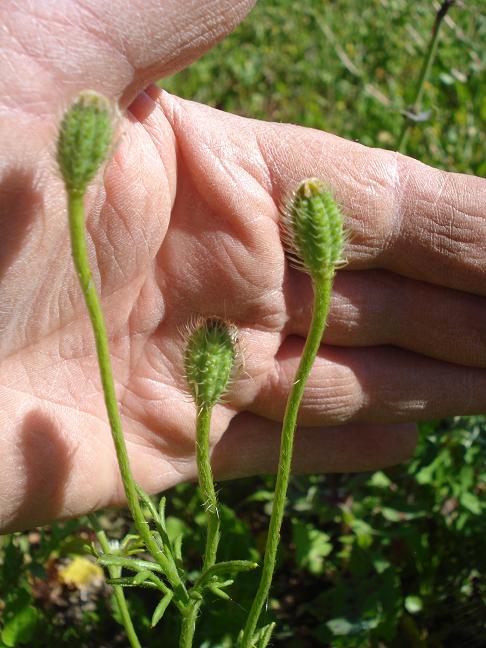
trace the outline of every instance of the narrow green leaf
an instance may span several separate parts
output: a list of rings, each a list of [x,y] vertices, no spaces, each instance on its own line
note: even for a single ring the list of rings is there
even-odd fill
[[[215,582],[211,584],[221,589],[225,587],[227,587],[233,584],[234,582],[234,580],[233,579],[229,579],[222,582]]]
[[[137,484],[136,485],[137,493],[139,497],[148,509],[154,521],[158,521],[158,513],[152,500],[148,494]]]
[[[212,593],[221,598],[224,600],[231,600],[231,597],[225,592],[215,585],[213,584],[212,584],[208,586],[208,588]]]
[[[165,516],[165,501],[162,510],[162,518],[160,515],[160,508],[158,512],[150,496],[146,493],[137,485],[137,493],[149,510],[157,530],[163,543],[163,549],[165,553],[174,554],[171,541],[166,529]]]
[[[159,589],[156,584],[150,581],[145,581],[135,585],[133,577],[121,577],[117,578],[110,578],[105,581],[111,585],[117,585],[123,587],[141,587],[151,589]]]
[[[83,546],[83,550],[84,552],[97,558],[99,554],[98,553],[93,542],[92,544],[84,544]]]
[[[135,534],[127,534],[123,539],[120,545],[120,550],[121,548],[123,555],[125,552],[129,552],[138,547],[143,547],[143,541],[139,535]]]
[[[155,627],[162,618],[165,612],[173,597],[173,592],[169,591],[164,596],[160,601],[154,611],[151,622],[151,628]]]
[[[152,572],[148,571],[149,570],[145,570],[137,573],[133,578],[133,584],[135,585],[139,585],[141,584],[148,579],[150,579]]]
[[[192,589],[189,594],[189,598],[196,600],[202,600],[203,598],[202,594],[196,589]]]
[[[240,560],[233,560],[231,561],[226,561],[218,563],[212,566],[203,573],[196,582],[194,586],[200,586],[206,583],[214,576],[248,571],[257,568],[258,564],[252,561]]]
[[[160,498],[159,507],[159,518],[160,522],[164,529],[165,531],[166,529],[165,515],[166,503],[166,497],[164,496]]]
[[[260,629],[260,630],[255,636],[254,641],[257,647],[258,648],[266,648],[266,647],[270,641],[272,634],[276,624],[273,622]]]
[[[482,511],[481,501],[479,499],[476,495],[470,492],[463,492],[460,497],[460,502],[464,508],[465,508],[475,515],[480,515]]]
[[[163,573],[161,566],[156,563],[142,560],[118,556],[111,556],[104,554],[99,557],[98,560],[99,564],[106,566],[113,566],[122,567],[136,572],[148,570]]]
[[[182,561],[182,550],[183,534],[181,534],[175,537],[173,544],[173,549],[175,557],[177,560]]]

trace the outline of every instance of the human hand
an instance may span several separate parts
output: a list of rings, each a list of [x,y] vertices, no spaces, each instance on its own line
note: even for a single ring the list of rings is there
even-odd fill
[[[326,338],[305,393],[296,443],[295,468],[301,471],[349,471],[371,469],[402,461],[413,452],[416,419],[481,412],[485,408],[486,376],[484,211],[486,180],[438,171],[395,153],[365,148],[319,131],[244,119],[173,97],[146,84],[189,63],[232,28],[253,2],[145,2],[143,12],[125,0],[112,3],[78,1],[36,6],[36,14],[7,0],[0,9],[0,18],[7,28],[0,54],[0,139],[3,153],[0,163],[0,333],[0,455],[2,459],[0,529],[21,528],[123,501],[123,490],[105,412],[92,334],[71,261],[64,190],[55,165],[55,138],[61,113],[81,89],[95,89],[118,101],[122,113],[114,156],[88,195],[88,237],[96,283],[103,299],[122,419],[135,479],[151,493],[196,476],[193,444],[194,408],[186,394],[182,364],[184,341],[178,329],[197,314],[226,316],[240,328],[245,367],[213,416],[215,477],[228,478],[274,470],[277,459],[280,427],[285,402],[309,322],[312,295],[308,278],[287,268],[278,234],[278,203],[304,177],[317,176],[329,183],[345,214],[352,239],[345,252],[349,263],[337,276]]]

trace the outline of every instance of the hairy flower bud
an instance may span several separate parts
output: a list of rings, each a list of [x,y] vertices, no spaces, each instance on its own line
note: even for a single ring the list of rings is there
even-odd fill
[[[227,388],[236,359],[236,327],[219,318],[208,318],[201,321],[190,334],[187,343],[185,355],[185,372],[188,385],[195,402],[198,408],[204,407],[209,408],[218,402]]]
[[[284,245],[288,254],[296,267],[307,272],[315,279],[332,275],[337,265],[342,264],[342,254],[345,241],[345,236],[343,228],[343,217],[335,202],[331,193],[319,179],[312,178],[302,181],[292,196],[286,201],[282,210],[283,232]]]
[[[112,120],[113,112],[111,104],[107,98],[92,91],[85,91],[80,94],[65,114],[61,122],[57,146],[57,160],[68,192],[80,194],[84,194],[88,184],[94,176],[107,156],[111,144],[113,132],[112,127]]]

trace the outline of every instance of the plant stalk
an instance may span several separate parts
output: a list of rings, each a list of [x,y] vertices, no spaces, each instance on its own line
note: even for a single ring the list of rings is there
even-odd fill
[[[181,631],[179,642],[179,648],[192,648],[196,625],[197,618],[202,601],[198,600],[188,606],[186,615],[185,613],[182,618]]]
[[[209,448],[209,438],[212,406],[202,406],[198,408],[196,420],[196,456],[201,497],[207,516],[207,532],[202,573],[215,564],[220,535],[220,521],[218,511],[218,504],[210,461]],[[189,606],[187,614],[183,617],[180,638],[180,648],[191,648],[193,640],[198,613],[202,603],[200,600],[194,600]]]
[[[169,581],[174,588],[174,592],[181,605],[188,603],[188,595],[180,576],[161,551],[151,533],[139,502],[135,484],[131,471],[116,396],[111,365],[107,333],[101,306],[95,287],[90,269],[85,237],[84,208],[84,195],[74,191],[68,191],[68,209],[72,256],[93,329],[105,403],[118,462],[129,508],[137,529],[151,555],[161,566]]]
[[[419,114],[425,89],[425,84],[429,77],[432,66],[436,56],[439,38],[440,28],[444,18],[450,8],[455,2],[455,0],[444,0],[437,12],[432,30],[425,57],[417,83],[415,91],[415,98],[409,110],[414,114]],[[404,121],[397,145],[397,151],[405,154],[412,126],[409,118],[404,114]]]
[[[202,501],[207,515],[207,533],[205,550],[203,564],[203,572],[215,564],[220,535],[220,523],[217,499],[214,483],[209,454],[209,437],[212,408],[202,406],[198,412],[196,426],[196,455],[200,489]]]
[[[329,308],[333,277],[333,273],[328,276],[313,281],[314,296],[312,321],[296,375],[294,383],[291,389],[284,416],[282,431],[280,453],[273,505],[260,583],[248,616],[240,644],[241,648],[251,648],[253,637],[263,608],[268,597],[275,567],[281,529],[284,513],[291,466],[294,438],[299,408],[304,393],[304,389],[322,340]]]

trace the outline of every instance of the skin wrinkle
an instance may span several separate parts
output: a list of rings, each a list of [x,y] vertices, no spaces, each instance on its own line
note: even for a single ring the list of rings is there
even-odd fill
[[[84,56],[88,56],[90,51],[94,52],[90,58],[91,74],[98,68],[97,62],[104,59],[98,56],[97,48],[91,48],[90,39],[85,39],[81,42],[78,30],[78,26],[74,21],[69,19],[69,10],[58,17],[56,13],[62,5],[57,5],[51,8],[49,15],[45,16],[41,13],[29,12],[23,25],[22,36],[25,42],[24,49],[29,57],[30,61],[41,67],[47,74],[53,85],[57,85],[54,81],[59,74],[63,77],[64,84],[68,87],[74,85],[81,76],[82,72],[76,62],[79,58],[76,52],[82,52]],[[52,26],[60,28],[57,31],[54,44],[48,36],[52,33]],[[77,38],[69,38],[70,33],[76,34]],[[102,71],[99,67],[98,78],[102,77]],[[66,51],[70,52],[72,56],[66,56]]]
[[[168,161],[166,160],[167,150],[167,145],[166,138],[158,138],[159,134],[155,128],[150,128],[148,120],[146,119],[140,122],[147,133],[149,140],[152,145],[157,158],[161,162],[163,170],[162,178],[166,180],[166,188],[170,198],[170,208],[173,208],[175,200],[175,187],[177,183],[177,175],[168,168]],[[169,148],[171,161],[177,159],[175,134],[166,120],[164,126],[167,124],[171,146]],[[166,135],[164,128],[164,135]]]
[[[104,45],[108,45],[115,54],[121,54],[128,64],[132,68],[131,72],[134,73],[135,71],[127,57],[122,33],[115,29],[107,30],[100,19],[90,1],[76,0],[76,3],[80,10],[80,15],[78,23],[84,31],[96,38],[96,40]],[[93,26],[93,20],[97,23]]]
[[[204,149],[210,158],[212,163],[214,163],[224,170],[225,181],[229,173],[235,185],[241,186],[241,177],[239,177],[233,172],[233,167],[236,163],[231,160],[232,154],[228,163],[225,159],[219,160],[210,142],[204,141]],[[260,240],[265,241],[265,236],[255,236],[254,227],[247,227],[248,235],[248,239],[244,240],[246,249],[250,249],[254,245],[256,254],[261,247]],[[200,200],[205,201],[208,206],[212,209],[214,205],[218,205],[220,198],[219,191],[213,202],[208,194],[207,198],[205,192],[200,192],[199,195]],[[248,168],[247,163],[244,163],[243,168],[249,175],[253,179],[257,180],[257,177],[253,170]],[[200,159],[198,150],[198,167],[202,169],[206,165],[204,156]],[[230,194],[224,182],[220,181],[220,186],[225,186],[225,195]],[[255,221],[245,222],[246,226],[253,225]],[[240,193],[240,189],[234,193],[237,197]],[[238,215],[236,222],[241,221],[241,216]],[[239,211],[240,206],[237,205],[235,211]],[[230,223],[232,219],[227,219],[225,223]],[[226,150],[231,152],[231,147],[228,146]],[[239,231],[239,239],[243,234]],[[242,169],[238,167],[241,175]],[[185,135],[184,137],[184,143],[186,143]],[[260,183],[259,177],[257,182]],[[237,225],[241,228],[241,224]],[[184,149],[181,153],[184,154]]]
[[[314,412],[319,418],[326,417],[332,417],[334,423],[344,423],[353,419],[355,415],[362,407],[361,391],[354,375],[349,372],[340,376],[337,371],[331,378],[326,376],[327,383],[323,381],[319,386],[311,386],[306,389],[306,404],[302,411],[302,418]]]
[[[123,228],[124,233],[119,232],[117,227],[113,227],[113,218],[110,219],[109,227],[101,228],[97,227],[97,238],[100,239],[99,250],[96,254],[97,264],[97,268],[106,268],[107,270],[105,278],[100,272],[101,285],[119,282],[121,277],[122,282],[127,282],[131,273],[135,270],[137,264],[133,254],[134,249],[136,254],[136,246],[132,247],[129,254],[124,255],[126,263],[122,265],[119,260],[119,256],[118,251],[120,247],[120,241],[125,233],[131,237],[121,215],[122,213],[121,208],[107,198],[105,206],[110,208],[112,218],[114,215],[117,220],[116,226]],[[139,274],[145,274],[148,270],[144,268]],[[109,263],[102,263],[104,257]],[[98,259],[102,262],[98,263]]]
[[[458,208],[449,197],[452,188],[459,179],[463,185],[466,177],[459,174],[450,174],[429,168],[416,161],[408,161],[410,170],[404,191],[417,196],[415,204],[409,205],[404,209],[401,235],[397,241],[410,239],[413,244],[428,250],[431,236],[440,242],[436,247],[438,253],[447,252],[452,263],[459,267],[466,263],[473,267],[484,268],[484,262],[476,263],[476,257],[481,257],[481,248],[475,244],[480,238],[480,232],[484,227],[484,217],[475,214],[476,206],[472,204],[467,195],[464,200],[473,208],[467,212]],[[472,221],[476,224],[467,230],[468,236],[463,235],[464,228],[463,223]],[[420,170],[427,183],[425,186],[416,184]],[[399,258],[396,247],[390,251],[395,259]],[[433,279],[438,283],[442,283],[440,276],[437,272]],[[458,245],[467,244],[467,251],[461,251]],[[441,199],[435,197],[438,186]],[[451,225],[454,225],[452,238],[450,237]],[[458,214],[461,214],[460,225],[458,227]],[[451,288],[461,288],[461,285],[452,285]],[[422,213],[427,213],[427,218],[420,217]],[[478,278],[478,285],[485,283]],[[425,207],[420,206],[423,199]],[[479,295],[485,291],[477,290]],[[412,175],[412,167],[416,168]],[[457,191],[453,191],[457,197]]]
[[[95,375],[91,378],[92,367],[94,363],[92,358],[87,357],[69,362],[64,362],[59,358],[53,359],[51,354],[38,352],[32,363],[35,373],[31,386],[32,391],[39,399],[46,393],[46,400],[60,402],[62,396],[69,404],[79,401],[80,409],[84,410],[87,404],[91,409],[102,404],[103,400],[98,380],[98,388],[93,391],[89,399],[86,388],[80,396],[78,387],[80,383],[87,387],[94,386]],[[45,377],[55,366],[56,374],[48,383]],[[63,380],[55,381],[61,374],[61,365]],[[58,394],[55,400],[52,394]],[[93,403],[93,393],[95,397],[95,403]]]
[[[229,145],[223,152],[217,142],[208,142],[208,151],[216,164],[221,164],[232,178],[236,178],[235,182],[239,188],[241,184],[237,174],[244,170],[249,177],[256,181],[256,185],[258,189],[264,188],[271,195],[271,184],[269,178],[270,174],[268,165],[264,158],[257,135],[249,131],[249,135],[256,144],[255,151],[251,150],[249,155],[242,159],[237,153],[234,146]],[[219,162],[218,157],[222,158]],[[258,150],[258,155],[255,154]]]
[[[80,411],[77,407],[68,404],[64,401],[53,398],[46,398],[44,395],[40,396],[36,396],[34,386],[31,382],[29,385],[30,391],[22,390],[15,386],[2,384],[0,390],[4,390],[10,391],[31,397],[35,400],[40,402],[58,406],[60,405],[64,408],[67,408],[73,411],[78,416]],[[106,423],[103,412],[99,415],[82,409],[82,414],[93,418],[102,423],[106,428]],[[26,370],[26,376],[30,382],[30,376]]]
[[[154,325],[151,331],[143,335],[143,339],[139,345],[133,345],[129,346],[129,361],[127,369],[127,378],[125,382],[124,387],[120,400],[122,411],[125,411],[124,404],[127,398],[130,388],[129,386],[139,367],[146,354],[146,345],[147,347],[151,335],[157,327]],[[134,306],[128,319],[128,327],[127,342],[129,338],[133,339],[133,334],[130,334],[131,323],[130,320],[135,316],[136,310],[136,306]],[[140,295],[145,285],[145,284],[141,286]],[[137,354],[133,353],[137,348]],[[134,303],[138,304],[138,300]]]
[[[477,242],[479,236],[476,227],[486,227],[486,221],[483,215],[476,217],[472,214],[469,214],[457,208],[457,206],[446,201],[442,201],[443,208],[447,209],[451,216],[447,219],[449,223],[443,223],[442,219],[438,218],[438,226],[448,230],[444,236],[450,243],[450,245],[457,245],[457,243],[464,243],[469,244]],[[466,227],[471,220],[472,222],[470,227]],[[458,216],[462,217],[458,223]],[[452,180],[448,182],[452,185]],[[476,219],[478,223],[474,222]],[[454,251],[457,253],[457,249]]]
[[[106,238],[110,243],[111,252],[103,251],[103,255],[108,262],[113,256],[122,277],[127,276],[133,272],[149,272],[152,261],[159,247],[158,243],[161,237],[155,227],[156,236],[150,237],[155,239],[153,243],[149,243],[144,220],[141,226],[135,229],[128,224],[126,218],[127,212],[133,216],[132,202],[138,213],[148,212],[152,213],[151,205],[146,201],[126,198],[121,203],[119,195],[114,198],[114,188],[110,186],[100,219],[99,230],[102,234],[106,231]],[[149,191],[144,182],[136,183],[137,197],[139,197],[138,191],[141,187],[147,198],[149,195]],[[108,283],[116,283],[120,280],[114,275],[107,279]],[[118,260],[119,255],[126,259],[122,267]],[[102,265],[108,267],[111,274],[110,262]],[[125,241],[131,238],[131,244]],[[126,250],[130,251],[127,256]]]
[[[355,350],[353,361],[349,349],[323,350],[318,357],[306,390],[314,390],[316,381],[320,386],[328,382],[339,389],[339,373],[345,366],[347,371],[352,371],[360,388],[360,395],[353,394],[347,420],[359,422],[390,422],[396,416],[409,421],[417,419],[437,416],[438,401],[436,396],[439,392],[447,401],[448,412],[453,412],[459,401],[462,390],[467,390],[467,414],[476,414],[481,408],[482,381],[486,380],[483,371],[467,371],[461,367],[456,370],[453,365],[428,360],[422,357],[389,347],[382,346],[370,349]],[[286,361],[277,356],[275,369],[269,382],[258,395],[253,411],[259,413],[273,411],[271,418],[279,418],[283,411],[290,376],[294,375],[299,355],[296,347]],[[327,397],[323,399],[320,415],[311,421],[307,418],[308,410],[306,396],[301,409],[302,421],[305,425],[322,425],[335,424],[341,421],[327,415]],[[422,403],[424,399],[419,399],[417,394],[426,394],[427,412],[421,404],[415,411],[412,403]],[[403,385],[399,376],[405,372],[410,375],[410,381]],[[400,394],[399,399],[393,394]],[[396,405],[403,400],[403,405]],[[287,342],[283,349],[289,346]]]
[[[83,322],[86,332],[83,337],[92,340],[87,344],[87,348],[93,349],[92,336],[92,332],[88,325],[86,314],[81,309],[80,313],[60,324],[58,328],[35,339],[25,346],[14,349],[12,353],[2,358],[2,362],[8,360],[14,359],[20,352],[35,349],[36,345],[47,341],[52,337],[59,335],[62,331],[76,323]],[[126,290],[127,286],[125,285],[117,289],[111,294],[104,297],[105,307],[105,315],[107,311],[106,303],[113,299],[120,292]],[[111,342],[115,342],[118,335],[114,333],[115,329],[110,318],[107,318],[107,324],[108,332]],[[132,278],[131,283],[135,283],[139,280],[143,273]],[[79,298],[77,304],[81,303]]]
[[[13,29],[8,28],[9,23],[8,18],[14,23],[15,16],[9,16],[8,13],[1,22],[4,30],[8,30],[9,42],[9,50],[0,48],[0,60],[3,71],[5,62],[7,62],[12,72],[12,76],[18,78],[18,72],[17,57],[20,56],[25,59],[29,65],[35,65],[37,69],[35,74],[32,79],[37,79],[38,85],[30,88],[25,87],[22,93],[20,87],[16,92],[12,92],[8,95],[12,100],[11,105],[7,106],[8,113],[12,109],[30,117],[34,114],[38,119],[44,116],[45,112],[40,116],[32,110],[33,106],[42,105],[43,101],[35,97],[35,90],[46,92],[47,97],[46,88],[52,85],[43,80],[45,75],[51,80],[51,71],[42,66],[40,61],[35,61],[25,50],[23,43]],[[19,46],[19,52],[11,51],[11,42],[12,38]],[[38,74],[40,70],[43,74]]]
[[[157,395],[140,399],[140,395],[135,388],[127,387],[124,400],[122,405],[123,417],[133,421],[133,426],[124,432],[127,439],[135,437],[135,443],[149,447],[156,448],[172,461],[176,461],[182,449],[184,461],[194,460],[192,440],[192,435],[187,433],[181,423],[182,417],[185,411],[185,420],[192,421],[194,417],[192,411],[193,406],[189,399],[185,400],[180,396],[186,396],[176,387],[165,385],[165,391],[161,392],[159,383],[157,389]],[[160,406],[163,402],[163,408],[171,414],[170,418],[166,416],[163,429],[160,420]],[[172,409],[172,403],[177,403],[177,408]],[[136,441],[138,435],[143,441]],[[133,400],[135,406],[130,406]],[[141,430],[137,434],[136,430]]]

